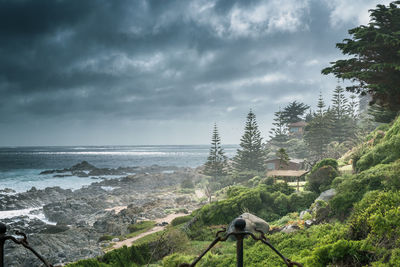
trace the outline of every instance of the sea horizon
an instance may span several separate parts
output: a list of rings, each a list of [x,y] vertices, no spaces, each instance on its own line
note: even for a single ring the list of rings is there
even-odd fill
[[[38,189],[43,189],[47,187],[56,186],[66,189],[77,189],[95,182],[97,177],[84,177],[70,176],[62,178],[51,175],[40,175],[42,171],[49,170],[69,168],[78,163],[85,161],[99,168],[138,167],[145,167],[155,165],[163,166],[196,168],[204,164],[209,153],[209,145],[125,145],[121,146],[117,145],[85,146],[79,145],[77,146],[42,146],[0,147],[0,189],[10,188],[18,192],[24,192],[34,187]],[[238,145],[223,145],[224,149],[228,157],[232,157],[236,152]],[[110,179],[117,178],[109,176]]]

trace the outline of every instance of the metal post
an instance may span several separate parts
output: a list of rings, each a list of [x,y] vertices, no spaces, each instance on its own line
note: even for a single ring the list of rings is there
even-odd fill
[[[235,229],[235,232],[238,232],[235,235],[237,242],[236,250],[237,254],[237,267],[243,267],[243,244],[244,234],[241,233],[244,232],[246,225],[246,221],[242,218],[236,218],[233,224]]]
[[[7,230],[7,229],[5,224],[0,222],[0,267],[3,267],[4,265],[4,246],[6,238],[5,239],[5,234]]]
[[[237,236],[236,252],[237,254],[237,267],[243,267],[243,237],[241,236]]]

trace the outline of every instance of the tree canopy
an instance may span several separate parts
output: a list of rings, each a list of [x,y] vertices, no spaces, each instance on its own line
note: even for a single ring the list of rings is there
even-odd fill
[[[204,169],[204,174],[214,177],[222,176],[226,174],[225,170],[227,158],[224,153],[223,149],[221,145],[221,141],[216,124],[214,124],[214,127],[212,135],[210,151],[209,150],[209,155],[205,164]]]
[[[307,110],[311,107],[303,103],[295,101],[294,101],[292,102],[291,102],[284,108],[282,112],[283,122],[287,124],[293,123],[301,121],[304,114],[306,110]]]
[[[247,116],[247,119],[243,136],[241,138],[240,149],[237,150],[237,154],[234,159],[234,166],[236,170],[241,171],[264,171],[264,152],[262,148],[262,138],[256,121],[256,117],[254,113],[250,110]]]
[[[271,141],[273,144],[277,144],[279,146],[283,143],[287,142],[288,140],[288,131],[286,123],[285,124],[282,112],[282,111],[278,110],[280,111],[274,113],[274,119],[273,126],[269,132],[270,134]]]
[[[372,97],[372,103],[377,103],[389,110],[396,111],[400,111],[400,9],[399,7],[400,1],[394,1],[387,6],[383,5],[377,5],[377,8],[370,10],[370,21],[367,26],[363,25],[357,27],[349,30],[349,34],[353,37],[350,39],[344,39],[343,42],[336,45],[344,54],[349,56],[349,59],[344,59],[331,62],[331,66],[322,70],[322,74],[333,74],[338,78],[351,80],[354,84],[345,88],[349,91],[364,94],[369,93]]]

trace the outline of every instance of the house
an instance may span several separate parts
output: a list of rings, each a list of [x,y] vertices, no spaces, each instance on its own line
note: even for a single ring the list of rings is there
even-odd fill
[[[309,171],[304,170],[305,161],[300,159],[293,159],[289,160],[288,164],[285,164],[280,161],[280,159],[272,159],[267,161],[266,160],[267,170],[266,177],[274,177],[274,183],[276,183],[276,178],[280,177],[287,182],[297,181],[297,191],[301,190],[300,189],[300,180],[304,180],[305,176]]]
[[[292,123],[288,125],[288,127],[289,135],[292,136],[299,137],[303,136],[304,132],[304,129],[307,124],[305,121],[301,121],[293,123]]]
[[[277,158],[275,159],[268,160],[264,163],[266,163],[267,170],[268,172],[274,170],[298,170],[303,169],[304,161],[305,160],[297,159],[293,159],[289,160],[288,164],[282,163],[279,158],[278,160]]]

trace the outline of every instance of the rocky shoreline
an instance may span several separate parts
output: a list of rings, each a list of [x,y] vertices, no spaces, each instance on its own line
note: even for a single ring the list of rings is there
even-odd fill
[[[152,220],[164,217],[169,213],[187,211],[197,208],[199,204],[193,190],[180,190],[180,186],[183,181],[191,180],[194,184],[203,177],[196,169],[158,166],[121,168],[113,169],[98,168],[86,162],[82,162],[68,169],[44,171],[41,175],[59,175],[60,179],[68,179],[69,175],[80,175],[84,177],[96,175],[101,179],[86,187],[74,191],[57,187],[51,187],[41,190],[33,188],[26,192],[16,194],[0,193],[0,211],[7,211],[34,208],[30,213],[42,213],[51,223],[24,215],[8,219],[2,219],[3,223],[7,224],[9,232],[17,230],[27,233],[30,244],[54,265],[75,261],[81,259],[95,257],[103,254],[104,243],[99,242],[99,238],[105,235],[118,236],[128,234],[128,226],[140,220]],[[33,255],[20,246],[7,241],[5,252],[5,260],[6,266],[35,266],[40,265]],[[106,179],[106,175],[121,175],[120,178]]]

